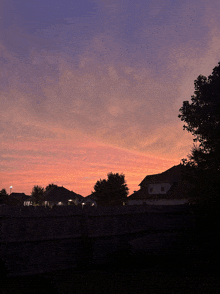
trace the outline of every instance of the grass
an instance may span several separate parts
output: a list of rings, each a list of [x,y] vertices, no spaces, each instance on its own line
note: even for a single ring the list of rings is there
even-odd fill
[[[115,262],[103,265],[93,265],[76,269],[68,270],[62,270],[43,275],[38,275],[27,277],[6,278],[1,287],[2,294],[19,293],[47,293],[78,294],[121,293],[125,294],[130,293],[145,293],[152,294],[156,293],[161,294],[171,293],[180,294],[190,293],[197,294],[220,293],[218,267],[219,262],[217,258],[195,257],[188,257],[188,259],[178,257],[156,257],[142,255],[129,257],[122,254],[119,256],[115,256]]]
[[[94,269],[82,272],[71,271],[64,274],[59,274],[54,276],[54,286],[62,293],[66,293],[70,294],[75,293],[79,294],[84,293],[133,293],[159,293],[163,294],[166,293],[202,293],[206,294],[209,293],[219,293],[219,278],[217,273],[203,271],[172,268],[160,267],[159,266],[153,268],[137,270],[128,270],[124,269],[118,270],[113,268],[104,270]]]

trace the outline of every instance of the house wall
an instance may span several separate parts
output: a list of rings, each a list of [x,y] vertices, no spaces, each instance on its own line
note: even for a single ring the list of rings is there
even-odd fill
[[[145,204],[143,203],[147,201],[140,199],[134,199],[132,200],[127,200],[127,205],[140,205]]]
[[[181,205],[189,203],[188,199],[187,198],[183,198],[181,199],[152,199],[146,200],[142,199],[136,200],[129,200],[127,201],[127,205],[166,205]]]
[[[23,204],[24,206],[28,206],[32,205],[32,201],[28,200],[26,202],[25,200]]]
[[[148,187],[148,193],[151,194],[166,194],[169,190],[171,188],[171,184],[169,183],[157,183],[153,184],[149,184]]]

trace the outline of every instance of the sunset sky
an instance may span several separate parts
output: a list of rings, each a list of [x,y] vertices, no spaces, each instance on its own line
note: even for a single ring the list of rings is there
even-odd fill
[[[85,196],[91,193],[97,180],[106,178],[108,172],[124,173],[130,193],[139,189],[138,185],[146,175],[158,173],[178,164],[190,151],[193,144],[192,135],[183,130],[183,124],[177,116],[184,100],[190,100],[194,90],[194,81],[200,74],[208,76],[220,60],[220,0],[187,0],[183,1],[171,0],[39,0],[1,0],[0,5],[0,189],[5,188],[9,193],[9,186],[13,186],[12,191],[30,194],[34,185],[45,186],[51,182]]]

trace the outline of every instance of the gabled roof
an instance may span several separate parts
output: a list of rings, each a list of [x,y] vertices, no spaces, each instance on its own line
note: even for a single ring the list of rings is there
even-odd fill
[[[127,198],[127,200],[133,200],[144,199],[149,198],[150,194],[148,193],[148,189],[146,188],[142,188],[138,191],[136,191]]]
[[[97,200],[97,192],[92,192],[91,194],[85,197],[84,198],[84,199],[88,199]]]
[[[31,199],[31,196],[29,196],[24,193],[19,193],[13,192],[8,196],[11,198],[13,198],[21,201],[25,201]]]
[[[150,175],[146,176],[143,181],[139,184],[139,186],[144,187],[148,186],[149,184],[156,183],[167,182],[172,183],[181,181],[181,176],[183,168],[184,168],[183,165],[179,164],[179,165],[171,167],[171,168],[163,172],[158,174]]]
[[[75,193],[75,192],[70,191],[67,189],[63,187],[55,187],[50,190],[44,193],[43,197],[43,201],[47,201],[62,202],[66,202],[70,199],[72,199],[72,200],[77,198],[80,199],[84,197],[80,195]]]
[[[93,193],[83,198],[85,199],[82,201],[87,202],[96,202],[97,200],[96,192]]]

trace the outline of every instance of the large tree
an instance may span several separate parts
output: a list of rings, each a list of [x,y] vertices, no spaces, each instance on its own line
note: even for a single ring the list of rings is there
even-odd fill
[[[31,196],[32,196],[33,201],[35,205],[40,205],[42,201],[42,197],[44,192],[44,188],[40,186],[36,185],[35,185],[32,190]]]
[[[192,199],[198,204],[200,219],[199,224],[200,222],[202,229],[206,227],[208,232],[212,229],[216,232],[219,228],[220,202],[220,147],[220,61],[213,71],[211,75],[207,77],[200,75],[194,83],[195,87],[194,95],[190,97],[192,102],[184,101],[179,116],[185,123],[184,128],[194,136],[194,141],[198,143],[192,149],[191,154],[188,155],[188,159],[184,159],[184,163],[187,167],[188,175],[188,180],[190,180],[194,186],[191,192]]]
[[[128,193],[129,190],[125,181],[125,175],[116,173],[115,174],[111,172],[112,173],[108,173],[108,178],[107,180],[105,179],[97,181],[94,187],[94,192],[92,192],[96,195],[97,199],[97,204],[100,205],[106,205],[104,206],[113,205],[122,205],[125,200],[126,200]]]
[[[198,142],[198,146],[194,145],[191,153],[189,156],[189,162],[193,165],[202,169],[209,169],[213,171],[220,171],[220,61],[213,71],[211,75],[207,77],[200,75],[198,77],[194,82],[195,89],[194,94],[191,98],[191,102],[187,101],[184,101],[182,106],[179,111],[180,111],[179,118],[185,122],[184,127],[188,132],[191,132],[194,137],[194,142]]]

